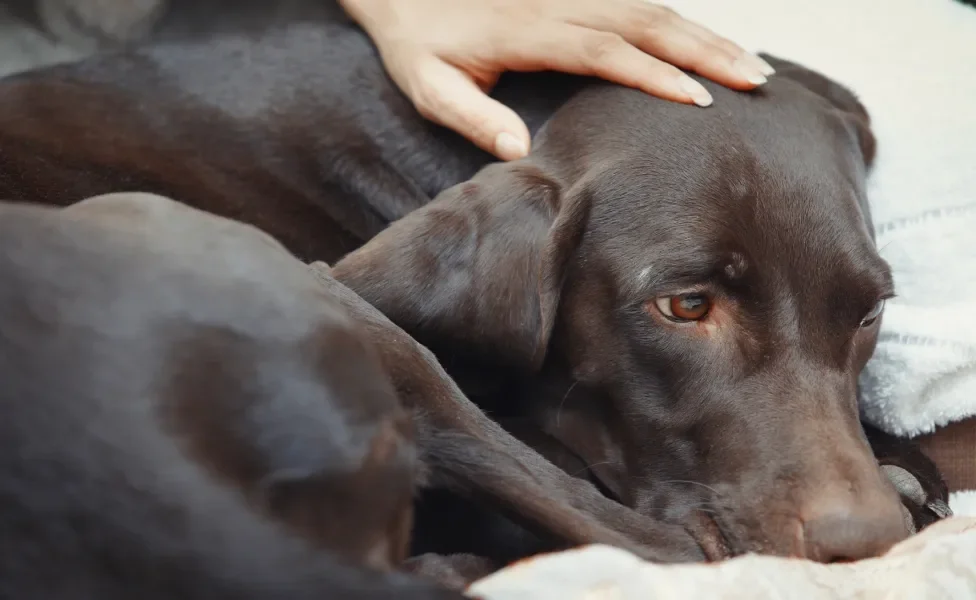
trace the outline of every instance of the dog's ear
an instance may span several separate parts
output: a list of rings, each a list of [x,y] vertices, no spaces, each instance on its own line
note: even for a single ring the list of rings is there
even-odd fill
[[[577,246],[584,227],[589,205],[585,193],[567,189],[527,159],[513,163],[490,164],[470,180],[445,191],[429,204],[405,216],[334,266],[334,276],[427,346],[500,360],[510,366],[534,370],[541,366],[553,327],[566,267]]]
[[[830,102],[843,117],[855,134],[866,165],[871,167],[876,153],[876,141],[871,129],[870,117],[866,109],[854,93],[846,87],[815,71],[793,62],[761,52],[760,56],[777,70],[776,77],[783,77],[799,82],[807,88]]]

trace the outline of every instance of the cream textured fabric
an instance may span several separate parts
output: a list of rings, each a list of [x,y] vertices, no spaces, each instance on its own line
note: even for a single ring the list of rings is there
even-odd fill
[[[523,561],[475,583],[468,591],[469,596],[489,600],[855,600],[935,600],[976,598],[976,520],[957,517],[938,523],[895,547],[884,557],[850,564],[824,565],[803,560],[750,555],[716,564],[665,566],[647,563],[622,550],[605,546],[591,546]]]
[[[950,499],[950,505],[956,515],[972,517],[976,517],[976,489],[952,493]]]

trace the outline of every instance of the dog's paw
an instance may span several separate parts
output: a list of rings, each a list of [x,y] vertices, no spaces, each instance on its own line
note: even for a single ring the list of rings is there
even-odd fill
[[[866,425],[865,432],[882,470],[887,476],[899,493],[903,504],[910,518],[912,531],[917,532],[931,524],[952,515],[948,502],[949,493],[947,484],[934,462],[925,455],[917,444],[911,440],[896,437]]]
[[[933,497],[925,488],[919,479],[906,469],[894,464],[885,464],[880,467],[900,494],[906,514],[906,522],[913,534],[917,532],[938,520],[953,516],[946,500],[937,496]]]

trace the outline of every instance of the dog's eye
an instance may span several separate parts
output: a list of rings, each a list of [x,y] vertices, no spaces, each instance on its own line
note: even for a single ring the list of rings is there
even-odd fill
[[[883,312],[885,305],[885,300],[881,299],[862,320],[859,327],[867,327],[876,322]]]
[[[707,295],[697,293],[690,293],[657,298],[655,302],[658,309],[666,318],[676,322],[684,322],[699,321],[708,315],[711,307],[711,302]]]

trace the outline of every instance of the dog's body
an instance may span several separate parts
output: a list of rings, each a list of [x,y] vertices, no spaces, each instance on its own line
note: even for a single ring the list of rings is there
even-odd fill
[[[64,211],[5,203],[0,208],[0,367],[4,380],[0,426],[0,533],[5,541],[0,558],[0,598],[34,599],[295,598],[461,598],[455,594],[394,574],[366,570],[389,569],[401,560],[409,535],[415,455],[409,424],[377,356],[356,324],[301,265],[261,232],[152,197],[92,199]]]
[[[390,83],[367,36],[337,15],[335,22],[298,24],[260,34],[222,36],[210,41],[171,43],[92,58],[80,64],[47,69],[5,79],[0,104],[0,196],[61,205],[122,189],[137,189],[172,197],[213,213],[251,223],[268,232],[304,260],[332,262],[355,249],[389,224],[430,201],[438,192],[473,175],[491,158],[464,140],[418,117],[409,101]],[[519,108],[536,130],[581,82],[568,77],[544,76],[563,89],[521,85],[521,77],[503,84],[499,93]]]
[[[862,182],[874,151],[866,116],[849,91],[788,62],[762,93],[739,95],[710,84],[717,105],[707,111],[665,103],[615,86],[551,74],[504,77],[494,94],[518,111],[537,135],[534,155],[522,163],[490,166],[465,185],[490,159],[456,136],[421,119],[385,75],[369,39],[336,11],[332,19],[268,32],[140,49],[12,78],[0,83],[0,195],[60,205],[121,188],[155,191],[265,229],[305,260],[335,260],[381,234],[335,267],[337,277],[438,353],[448,370],[499,417],[523,417],[584,464],[605,492],[651,517],[689,527],[710,556],[757,549],[829,560],[873,555],[906,533],[894,494],[874,465],[857,422],[854,384],[874,345],[874,320],[862,331],[848,323],[890,291],[887,269],[873,248]],[[542,487],[612,530],[638,539],[655,558],[698,558],[679,527],[658,527],[600,503],[592,485],[581,482],[579,495],[530,452],[530,464],[546,473]],[[688,286],[724,297],[723,324],[679,329],[663,319],[655,301],[688,292]],[[567,541],[596,541],[592,530],[573,529],[571,519],[537,517]],[[515,515],[531,511],[509,488]],[[794,393],[799,404],[790,411],[783,406]],[[451,430],[449,411],[438,425]]]

